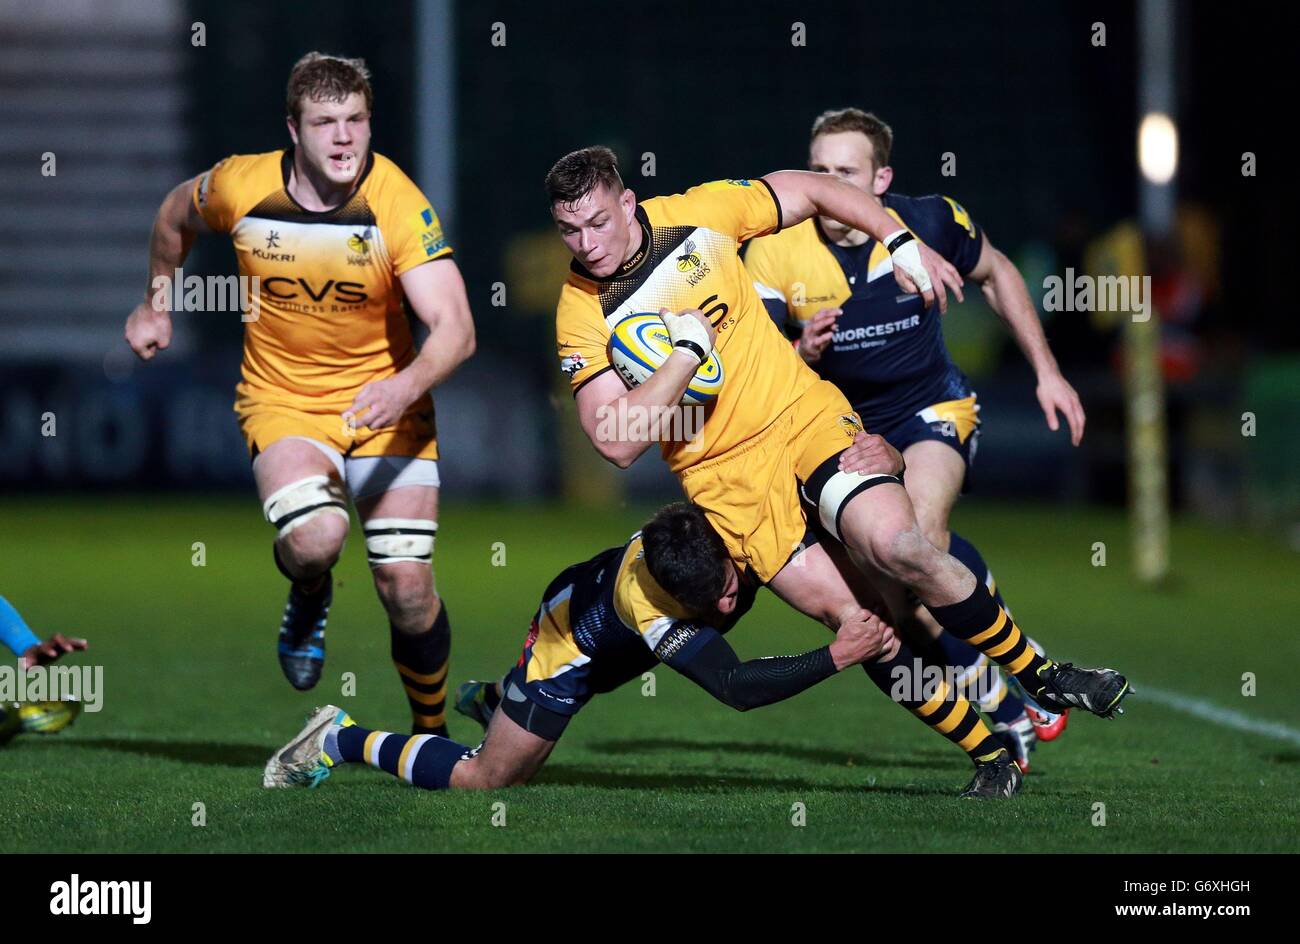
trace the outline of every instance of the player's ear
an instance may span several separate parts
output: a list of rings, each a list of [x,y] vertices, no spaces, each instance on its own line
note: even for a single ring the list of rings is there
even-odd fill
[[[739,585],[739,576],[733,564],[728,561],[725,565],[728,571],[728,577],[724,584],[723,595],[717,600],[716,607],[719,613],[724,616],[728,615],[734,611],[737,604]]]
[[[625,216],[626,221],[630,224],[635,214],[636,200],[635,192],[625,187],[619,198],[619,202]]]
[[[291,140],[295,146],[298,144],[298,131],[297,124],[294,118],[290,116],[286,116],[286,124]]]
[[[883,196],[891,184],[893,174],[892,167],[886,166],[876,170],[873,178],[872,189],[873,194],[878,197]]]

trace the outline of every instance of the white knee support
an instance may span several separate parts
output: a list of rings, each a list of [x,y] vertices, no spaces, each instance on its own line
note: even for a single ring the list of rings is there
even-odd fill
[[[410,562],[431,564],[438,523],[431,520],[392,518],[375,518],[364,524],[365,539],[369,563],[372,568],[399,562]]]
[[[320,515],[336,514],[348,521],[346,496],[340,483],[326,475],[314,475],[285,486],[271,495],[264,503],[264,512],[267,520],[277,528],[280,538],[285,536],[304,523]]]
[[[820,520],[824,528],[842,543],[843,539],[839,525],[843,510],[856,495],[875,485],[891,483],[901,484],[901,480],[895,475],[883,474],[867,474],[836,471],[822,486],[816,502]]]

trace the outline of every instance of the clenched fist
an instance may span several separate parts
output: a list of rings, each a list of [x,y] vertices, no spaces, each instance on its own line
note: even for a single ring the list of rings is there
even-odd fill
[[[149,300],[142,302],[132,311],[127,320],[124,333],[126,341],[137,356],[143,360],[151,360],[159,350],[164,350],[169,346],[172,330],[170,314],[166,311],[157,311]]]
[[[820,309],[803,327],[803,332],[797,344],[797,351],[807,363],[812,364],[820,360],[825,349],[831,343],[837,318],[843,313],[839,308]]]

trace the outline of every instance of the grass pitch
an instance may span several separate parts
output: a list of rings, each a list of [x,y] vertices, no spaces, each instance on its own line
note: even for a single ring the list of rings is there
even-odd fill
[[[273,649],[286,586],[271,562],[269,529],[250,498],[115,500],[6,499],[0,502],[0,588],[41,635],[59,631],[87,636],[92,648],[77,661],[104,666],[103,708],[57,736],[22,736],[0,750],[0,848],[7,852],[62,851],[904,851],[1294,851],[1300,848],[1299,592],[1294,551],[1248,533],[1183,523],[1174,532],[1175,585],[1161,590],[1138,588],[1129,577],[1126,523],[1115,514],[975,505],[959,507],[954,526],[982,548],[1019,623],[1059,659],[1121,668],[1137,687],[1125,717],[1110,723],[1076,713],[1061,740],[1038,747],[1022,796],[1009,803],[966,803],[953,798],[970,776],[966,757],[879,694],[855,669],[786,703],[744,714],[731,712],[666,668],[656,671],[653,697],[638,684],[595,699],[572,725],[534,786],[490,793],[426,792],[365,767],[343,768],[317,791],[264,791],[261,766],[317,703],[337,701],[366,726],[403,730],[410,719],[389,657],[387,624],[374,594],[356,528],[338,568],[324,679],[313,693],[297,693],[282,679]],[[541,590],[560,568],[625,539],[653,509],[467,507],[450,501],[442,514],[435,568],[454,626],[452,681],[500,675],[516,658]],[[825,642],[826,632],[766,594],[729,638],[743,657],[799,651]],[[1212,723],[1169,704],[1174,696],[1196,699],[1195,709],[1229,721]],[[452,714],[452,736],[477,744],[477,726]],[[1270,734],[1244,732],[1228,725],[1242,717],[1276,724]],[[1107,567],[1091,566],[1096,540],[1107,544]],[[356,696],[341,696],[344,672],[355,673]],[[1246,672],[1255,673],[1256,695],[1242,695]]]

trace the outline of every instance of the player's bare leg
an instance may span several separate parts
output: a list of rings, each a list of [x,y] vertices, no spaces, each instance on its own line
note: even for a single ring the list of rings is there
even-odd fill
[[[1125,678],[1111,669],[1087,670],[1053,662],[1037,652],[990,593],[959,560],[935,547],[923,534],[902,484],[886,481],[848,495],[830,517],[838,523],[839,537],[857,560],[864,560],[910,588],[939,624],[957,638],[965,640],[1005,668],[1035,700],[1056,711],[1079,706],[1106,718],[1122,712],[1118,704],[1131,691]]]
[[[767,585],[784,602],[835,631],[855,610],[866,609],[893,623],[882,596],[868,578],[841,554],[837,556],[830,554],[826,543],[817,543],[803,550],[789,561]]]
[[[907,494],[898,483],[885,483],[859,493],[850,500],[840,518],[841,540],[857,560],[863,560],[909,588],[929,607],[960,603],[973,593],[977,582],[969,570],[928,541],[922,532]]]
[[[314,710],[297,736],[271,756],[264,770],[263,785],[268,788],[315,787],[329,777],[333,770],[344,763],[364,763],[426,789],[491,789],[526,784],[543,765],[556,744],[525,730],[500,711],[494,715],[485,741],[476,751],[440,735],[407,735],[362,728],[340,708],[330,705]]]
[[[915,607],[913,624],[928,636],[934,659],[961,671],[966,686],[963,693],[986,714],[998,739],[1010,750],[1024,773],[1030,768],[1029,752],[1035,747],[1039,732],[1013,680],[1010,688],[978,650],[964,642],[942,634],[941,628],[924,607]],[[923,534],[932,545],[955,556],[993,589],[987,566],[972,543],[952,535],[948,527],[951,511],[960,495],[967,469],[959,451],[944,443],[927,439],[910,445],[903,453],[907,469],[905,486]],[[1043,712],[1036,714],[1044,720],[1042,729],[1056,735],[1064,725],[1066,716]]]
[[[951,510],[960,492],[966,469],[960,455],[952,448],[942,443],[927,440],[912,444],[902,453],[906,466],[905,486],[923,536],[938,549],[948,552],[950,536],[948,526]],[[912,606],[914,599],[908,607],[911,612],[910,626],[932,641],[941,634],[942,628],[923,606]],[[901,585],[886,577],[890,584],[907,592]]]
[[[471,757],[458,763],[452,771],[450,787],[460,789],[489,789],[526,784],[541,769],[556,744],[526,730],[507,716],[503,710],[493,714],[481,748]]]
[[[943,443],[931,440],[923,440],[909,446],[903,453],[906,466],[905,486],[923,535],[936,547],[943,551],[948,551],[949,537],[948,528],[951,511],[960,493],[966,470],[961,455],[953,448]]]
[[[409,561],[397,561],[374,567],[372,573],[379,598],[395,627],[408,634],[415,635],[428,631],[442,604],[435,591],[432,568],[428,563]],[[436,522],[439,508],[439,489],[431,486],[405,486],[388,491],[369,499],[358,502],[358,512],[364,527],[378,519],[397,519]]]
[[[367,549],[376,590],[389,619],[392,657],[398,671],[412,711],[412,733],[446,735],[445,711],[450,642],[449,616],[435,589],[431,562],[438,511],[439,489],[433,486],[413,485],[393,489],[358,503],[358,511],[366,533]]]
[[[1018,771],[1011,769],[1010,757],[965,699],[945,683],[926,689],[917,678],[918,663],[911,649],[901,641],[897,651],[863,666],[869,678],[882,692],[967,753],[977,768],[976,777],[963,795],[1010,796],[1019,788]],[[852,612],[860,608],[879,613],[883,604],[880,595],[854,563],[835,544],[819,543],[801,551],[767,585],[790,606],[833,629]]]
[[[278,529],[273,553],[278,567],[292,583],[282,618],[277,646],[280,664],[287,678],[299,691],[314,687],[323,668],[325,621],[332,598],[331,568],[340,556],[349,529],[345,493],[334,463],[316,446],[302,438],[287,438],[276,441],[258,455],[252,466],[265,517]]]
[[[307,581],[321,577],[333,566],[341,553],[349,527],[346,514],[310,513],[287,523],[292,526],[277,535],[276,545],[283,568],[296,580]],[[304,439],[288,438],[276,441],[259,454],[252,464],[260,502],[265,503],[276,494],[299,483],[317,476],[324,476],[330,481],[326,486],[341,490],[342,486],[335,466],[318,448]]]

